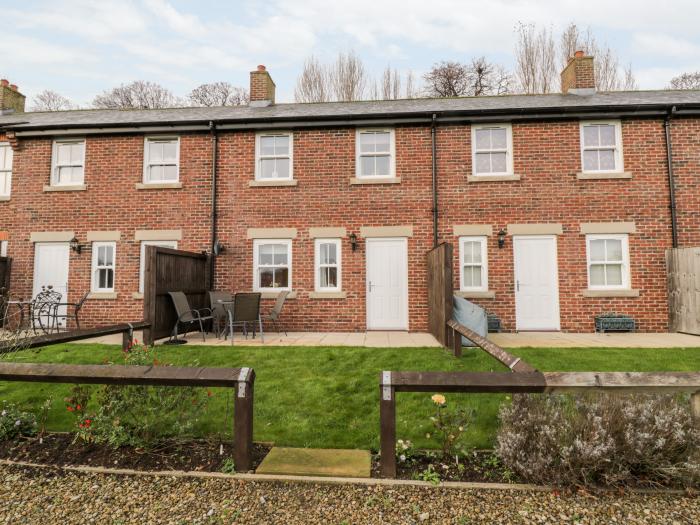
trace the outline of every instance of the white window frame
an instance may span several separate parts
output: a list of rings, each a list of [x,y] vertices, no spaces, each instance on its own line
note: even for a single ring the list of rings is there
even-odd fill
[[[7,191],[4,190],[4,185],[0,183],[0,197],[10,197],[11,195],[12,180],[13,160],[13,151],[11,146],[9,142],[0,142],[0,148],[7,148],[6,154],[9,154],[10,162],[10,167],[9,171],[0,169],[0,177],[5,177],[5,182],[7,189]]]
[[[355,137],[356,153],[355,159],[356,175],[357,179],[370,179],[374,180],[381,179],[391,179],[396,178],[396,159],[395,132],[395,128],[357,128]],[[389,175],[362,175],[361,164],[360,160],[362,156],[384,156],[385,152],[380,155],[374,154],[361,153],[360,144],[360,136],[364,133],[369,133],[372,132],[382,132],[389,133],[390,137],[389,157],[390,155],[389,171]]]
[[[477,177],[482,176],[505,176],[514,174],[512,127],[511,123],[490,123],[488,124],[471,125],[471,132],[472,160],[472,174]],[[503,152],[503,150],[496,149],[482,150],[478,151],[476,144],[476,131],[482,129],[493,129],[496,128],[501,128],[506,130],[506,172],[497,172],[477,173],[476,161],[477,153],[496,153]]]
[[[141,241],[140,250],[139,275],[139,293],[144,294],[145,251],[146,246],[156,246],[174,249],[178,249],[178,241],[174,240],[147,240]]]
[[[338,292],[342,290],[342,243],[340,238],[319,238],[315,240],[315,260],[314,264],[315,272],[315,291],[320,292]],[[320,248],[322,244],[334,244],[336,247],[336,256],[337,260],[336,264],[324,264],[323,267],[337,267],[337,285],[334,287],[321,287],[321,266]]]
[[[116,242],[93,242],[92,245],[91,281],[91,291],[100,293],[105,292],[115,292],[116,276],[116,259],[117,251]],[[113,258],[111,266],[98,266],[98,253],[100,247],[111,247],[113,251]],[[113,273],[113,286],[104,288],[99,287],[99,283],[97,275],[99,269],[111,269]]]
[[[255,292],[269,292],[292,291],[292,239],[253,239],[253,288]],[[288,279],[288,286],[276,288],[272,287],[261,287],[259,279],[259,250],[260,246],[269,244],[283,244],[287,245],[288,255],[287,259]]]
[[[486,236],[463,236],[459,238],[459,264],[460,286],[460,291],[488,291],[488,244]],[[465,255],[464,246],[464,242],[479,242],[481,245],[482,261],[480,265],[470,263],[470,266],[481,266],[482,270],[482,282],[481,286],[466,286],[464,282],[464,268],[465,264],[464,259]]]
[[[629,234],[590,234],[586,236],[586,256],[588,285],[588,289],[593,290],[626,290],[631,288],[631,275],[629,257]],[[621,240],[622,259],[621,268],[621,285],[591,285],[591,264],[607,264],[609,261],[591,261],[591,251],[590,246],[592,240],[609,240],[607,239]]]
[[[58,138],[53,141],[52,150],[52,161],[51,168],[50,185],[58,187],[63,186],[72,186],[84,184],[85,178],[85,165],[87,142],[85,137],[76,137],[74,138]],[[82,152],[83,154],[79,164],[58,165],[58,148],[59,144],[80,144],[81,142],[83,146]],[[58,167],[82,167],[82,177],[80,181],[60,182],[58,180]]]
[[[4,240],[0,241],[0,256],[3,257],[7,257],[8,247],[8,242],[7,240]]]
[[[162,135],[164,136],[153,135],[153,136],[144,136],[143,165],[143,184],[169,184],[178,183],[180,180],[180,136],[174,135]],[[167,165],[165,164],[150,164],[149,153],[150,151],[148,146],[150,141],[175,141],[176,145],[176,158],[177,178],[174,180],[150,180],[150,167],[157,165]]]
[[[581,121],[579,129],[580,131],[580,155],[581,169],[582,173],[620,173],[624,171],[624,161],[622,137],[621,124],[621,120],[595,120],[593,121]],[[584,140],[584,127],[593,125],[610,125],[614,126],[615,132],[615,139],[616,143],[614,152],[615,166],[612,170],[586,170],[584,162],[584,154],[586,150],[606,150],[611,148],[605,147],[585,147]]]
[[[293,154],[293,149],[294,135],[292,131],[281,131],[260,132],[256,133],[255,148],[255,181],[280,181],[293,180],[294,165]],[[289,151],[288,155],[261,155],[261,137],[275,137],[277,136],[285,136],[289,137]],[[290,167],[288,176],[282,177],[262,178],[261,161],[264,159],[279,159],[281,158],[288,158]]]

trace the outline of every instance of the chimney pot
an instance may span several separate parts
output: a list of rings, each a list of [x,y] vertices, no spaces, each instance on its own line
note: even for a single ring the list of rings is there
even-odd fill
[[[18,91],[18,86],[15,84],[10,84],[10,86],[9,86],[12,90],[17,91]]]
[[[257,71],[266,71],[266,66],[264,65],[258,65],[257,67]]]
[[[584,52],[582,50],[579,50],[575,51],[574,57],[578,58],[582,58],[584,56]]]
[[[9,86],[9,81],[6,79],[0,79],[0,86],[7,87],[5,86]]]

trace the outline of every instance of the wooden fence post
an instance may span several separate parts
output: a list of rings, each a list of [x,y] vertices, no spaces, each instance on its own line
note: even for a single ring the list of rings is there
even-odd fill
[[[690,400],[691,404],[691,409],[692,417],[694,421],[697,425],[700,425],[700,391],[691,394]]]
[[[234,457],[235,467],[238,472],[245,472],[251,470],[252,466],[253,415],[253,407],[254,385],[255,374],[253,370],[249,368],[242,368],[240,372],[238,385],[236,389],[234,404]]]
[[[395,389],[391,382],[391,372],[385,371],[381,374],[380,385],[380,476],[386,478],[396,478],[396,414]]]
[[[126,351],[130,351],[133,345],[133,327],[129,322],[129,328],[122,333],[122,350],[126,352]]]
[[[454,356],[458,358],[462,356],[462,335],[452,328],[448,327],[452,334],[452,344],[453,352]]]

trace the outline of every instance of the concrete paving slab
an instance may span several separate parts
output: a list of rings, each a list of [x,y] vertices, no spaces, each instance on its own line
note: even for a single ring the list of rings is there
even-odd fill
[[[325,476],[356,478],[369,478],[371,469],[371,459],[369,451],[344,449],[316,449],[273,447],[255,472],[261,474]]]

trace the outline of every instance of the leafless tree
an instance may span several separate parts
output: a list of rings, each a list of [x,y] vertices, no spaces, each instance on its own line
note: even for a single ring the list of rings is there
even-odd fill
[[[169,90],[155,83],[146,81],[135,81],[109,90],[98,96],[93,100],[93,107],[100,109],[155,109],[175,107],[184,103],[177,99]]]
[[[435,97],[451,97],[462,96],[466,94],[469,84],[469,75],[468,68],[465,64],[454,61],[442,61],[433,65],[431,69],[424,75],[426,96]]]
[[[298,102],[327,102],[330,98],[330,94],[329,77],[327,69],[316,57],[312,56],[305,61],[303,69],[297,80],[295,90],[295,100]]]
[[[393,69],[389,66],[387,66],[382,75],[382,98],[385,100],[391,100],[403,98],[402,89],[402,77],[397,69]]]
[[[409,99],[418,97],[418,93],[415,86],[415,77],[413,71],[409,70],[406,74],[405,85],[405,98]]]
[[[424,77],[426,84],[425,90],[427,95],[435,97],[470,96],[496,95],[511,92],[512,77],[503,66],[489,62],[485,57],[473,58],[470,64],[466,64],[458,62],[442,62],[434,64],[432,68]]]
[[[31,111],[39,112],[40,111],[62,111],[74,109],[77,107],[71,100],[56,92],[49,90],[45,90],[35,96],[32,102]]]
[[[689,90],[700,89],[700,71],[695,71],[697,72],[684,73],[675,77],[671,79],[669,86],[671,89],[684,90]]]
[[[544,27],[539,29],[533,24],[521,24],[517,27],[516,54],[516,65],[515,76],[518,82],[520,91],[527,94],[538,93],[548,93],[559,88],[558,73],[556,65],[557,57],[556,47],[551,29]]]
[[[188,96],[191,105],[203,107],[234,106],[247,104],[249,100],[249,96],[247,90],[243,88],[234,86],[227,82],[215,82],[213,83],[203,84],[191,91]]]
[[[335,63],[330,67],[329,74],[330,84],[334,99],[340,101],[356,101],[364,98],[368,80],[364,64],[359,57],[353,50],[347,53],[339,53]]]

